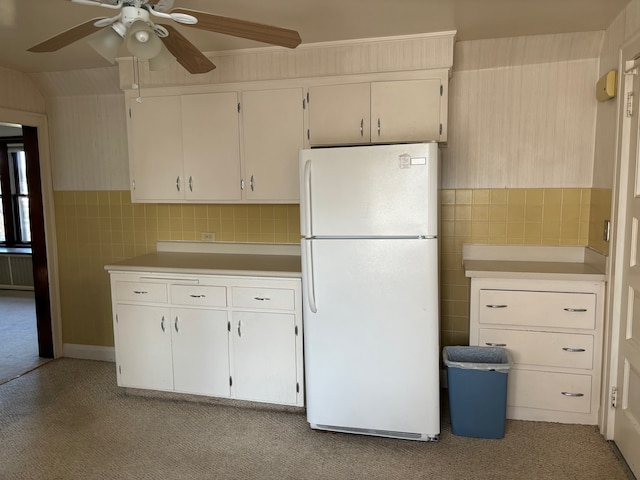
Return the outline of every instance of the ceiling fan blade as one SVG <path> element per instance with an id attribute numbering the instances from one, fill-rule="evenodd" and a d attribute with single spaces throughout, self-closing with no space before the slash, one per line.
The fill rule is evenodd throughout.
<path id="1" fill-rule="evenodd" d="M 198 23 L 186 26 L 257 41 L 292 48 L 297 47 L 301 42 L 300 35 L 296 31 L 268 25 L 236 19 L 185 9 L 173 9 L 171 13 L 181 13 L 191 15 L 198 19 Z"/>
<path id="2" fill-rule="evenodd" d="M 48 52 L 53 52 L 58 50 L 99 30 L 104 27 L 97 27 L 93 24 L 99 20 L 101 20 L 105 17 L 100 17 L 87 21 L 61 33 L 43 42 L 28 49 L 27 51 L 39 53 Z"/>
<path id="3" fill-rule="evenodd" d="M 165 37 L 161 38 L 164 44 L 171 54 L 175 56 L 178 62 L 191 74 L 206 73 L 216 68 L 214 64 L 188 40 L 173 27 L 169 25 L 161 25 L 168 31 L 169 35 Z"/>

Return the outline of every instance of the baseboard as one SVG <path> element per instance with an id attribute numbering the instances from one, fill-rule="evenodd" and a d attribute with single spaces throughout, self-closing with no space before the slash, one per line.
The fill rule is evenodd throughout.
<path id="1" fill-rule="evenodd" d="M 63 346 L 63 357 L 81 359 L 106 361 L 111 362 L 115 362 L 115 351 L 114 347 L 99 346 L 76 344 L 71 344 L 65 343 Z"/>

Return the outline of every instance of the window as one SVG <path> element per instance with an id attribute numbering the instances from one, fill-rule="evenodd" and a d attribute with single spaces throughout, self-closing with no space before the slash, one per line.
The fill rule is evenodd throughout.
<path id="1" fill-rule="evenodd" d="M 31 244 L 31 238 L 29 206 L 29 195 L 26 171 L 26 157 L 22 144 L 4 140 L 0 144 L 0 212 L 2 219 L 0 226 L 0 244 L 7 246 L 24 246 Z"/>

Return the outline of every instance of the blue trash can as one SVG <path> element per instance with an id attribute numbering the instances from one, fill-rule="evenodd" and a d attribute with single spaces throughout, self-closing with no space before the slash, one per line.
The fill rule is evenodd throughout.
<path id="1" fill-rule="evenodd" d="M 443 359 L 447 369 L 448 393 L 452 433 L 460 436 L 497 439 L 504 437 L 505 427 L 508 372 L 513 363 L 507 349 L 496 347 L 456 346 L 443 348 Z"/>

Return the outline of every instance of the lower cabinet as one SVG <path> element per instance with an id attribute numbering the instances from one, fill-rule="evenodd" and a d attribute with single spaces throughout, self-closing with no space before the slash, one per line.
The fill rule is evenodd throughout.
<path id="1" fill-rule="evenodd" d="M 296 384 L 297 383 L 295 337 L 292 333 L 296 327 L 295 316 L 286 314 L 249 312 L 233 312 L 233 327 L 231 332 L 233 336 L 232 347 L 233 369 L 232 374 L 235 397 L 239 399 L 291 404 L 296 402 L 297 391 Z"/>
<path id="2" fill-rule="evenodd" d="M 111 272 L 111 278 L 118 386 L 176 392 L 298 406 L 303 406 L 302 330 L 300 279 L 217 276 L 173 276 L 169 278 L 141 273 Z"/>
<path id="3" fill-rule="evenodd" d="M 499 278 L 471 278 L 470 345 L 505 347 L 509 351 L 514 362 L 508 376 L 507 418 L 583 424 L 597 424 L 600 405 L 604 308 L 604 282 Z"/>

